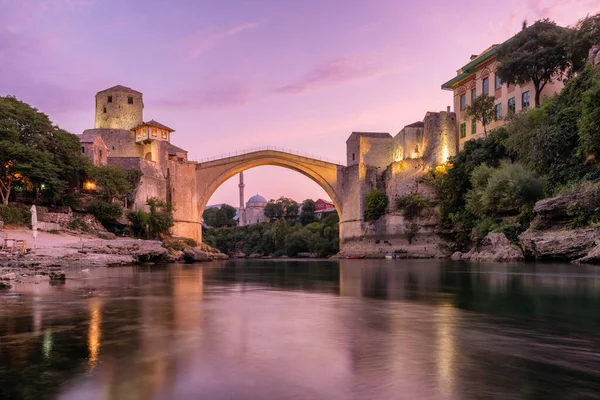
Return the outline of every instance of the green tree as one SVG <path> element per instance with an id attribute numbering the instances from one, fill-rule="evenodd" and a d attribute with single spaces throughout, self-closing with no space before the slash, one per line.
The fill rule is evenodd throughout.
<path id="1" fill-rule="evenodd" d="M 305 226 L 311 223 L 316 221 L 317 219 L 315 212 L 316 208 L 315 202 L 311 199 L 306 199 L 302 204 L 301 210 L 299 218 L 300 223 Z"/>
<path id="2" fill-rule="evenodd" d="M 233 226 L 236 224 L 234 218 L 237 214 L 237 210 L 233 207 L 226 204 L 222 204 L 221 207 L 216 207 L 210 208 L 205 210 L 203 216 L 204 222 L 209 226 L 214 227 L 218 227 Z"/>
<path id="3" fill-rule="evenodd" d="M 470 105 L 466 107 L 465 112 L 465 119 L 468 120 L 474 119 L 477 121 L 482 122 L 485 136 L 487 137 L 487 126 L 491 121 L 496 120 L 495 105 L 495 98 L 486 94 L 482 94 L 475 99 Z"/>
<path id="4" fill-rule="evenodd" d="M 381 192 L 374 188 L 372 188 L 368 193 L 366 199 L 365 213 L 364 217 L 365 221 L 372 222 L 376 221 L 386 213 L 388 203 L 388 199 L 387 195 Z"/>
<path id="5" fill-rule="evenodd" d="M 537 22 L 523 30 L 501 45 L 497 52 L 497 58 L 500 63 L 496 72 L 502 81 L 508 84 L 517 84 L 522 85 L 528 82 L 533 82 L 535 93 L 535 107 L 539 107 L 541 92 L 545 86 L 567 73 L 571 65 L 565 45 L 565 36 L 568 31 L 564 28 L 558 26 L 552 21 L 545 19 Z"/>
<path id="6" fill-rule="evenodd" d="M 579 122 L 579 135 L 581 148 L 585 156 L 594 159 L 598 158 L 600 155 L 600 80 L 594 87 L 584 93 L 582 100 L 582 109 L 581 118 Z"/>
<path id="7" fill-rule="evenodd" d="M 122 168 L 113 166 L 100 166 L 88 165 L 86 170 L 87 176 L 95 182 L 101 194 L 106 197 L 107 201 L 111 201 L 115 198 L 120 200 L 124 199 L 130 195 L 133 189 L 129 177 L 128 171 Z"/>
<path id="8" fill-rule="evenodd" d="M 532 204 L 543 196 L 542 184 L 529 170 L 517 163 L 504 162 L 497 168 L 493 168 L 484 164 L 474 169 L 471 177 L 472 189 L 466 194 L 466 209 L 478 217 L 492 216 L 498 213 L 517 211 L 525 204 Z"/>
<path id="9" fill-rule="evenodd" d="M 584 68 L 587 61 L 590 49 L 595 45 L 600 44 L 600 13 L 594 15 L 585 17 L 578 22 L 573 29 L 570 29 L 564 37 L 564 45 L 567 50 L 569 59 L 572 66 L 570 73 L 570 77 L 576 72 L 580 72 Z"/>
<path id="10" fill-rule="evenodd" d="M 289 219 L 294 219 L 298 217 L 299 207 L 297 202 L 291 199 L 285 197 L 281 197 L 276 200 L 271 199 L 265 207 L 264 214 L 267 217 L 272 220 L 277 220 L 283 218 Z"/>
<path id="11" fill-rule="evenodd" d="M 79 147 L 73 155 L 69 152 L 74 149 L 67 142 L 76 137 L 53 126 L 47 115 L 13 97 L 0 97 L 0 193 L 3 204 L 8 204 L 11 192 L 16 185 L 22 185 L 27 189 L 39 193 L 42 189 L 56 198 L 65 187 L 65 183 L 61 180 L 60 169 L 70 159 L 79 159 Z"/>
<path id="12" fill-rule="evenodd" d="M 149 230 L 150 237 L 155 237 L 164 234 L 168 234 L 170 229 L 174 224 L 173 214 L 170 205 L 156 198 L 151 198 L 146 201 L 150 209 Z"/>

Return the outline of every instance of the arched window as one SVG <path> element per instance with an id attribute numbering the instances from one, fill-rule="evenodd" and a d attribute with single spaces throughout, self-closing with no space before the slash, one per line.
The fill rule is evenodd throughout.
<path id="1" fill-rule="evenodd" d="M 145 159 L 149 161 L 153 161 L 152 157 L 152 153 L 150 152 L 149 152 L 145 155 Z"/>

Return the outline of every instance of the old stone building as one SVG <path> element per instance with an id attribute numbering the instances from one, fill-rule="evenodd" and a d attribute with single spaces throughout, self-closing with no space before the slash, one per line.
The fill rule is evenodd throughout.
<path id="1" fill-rule="evenodd" d="M 246 204 L 245 211 L 245 215 L 246 219 L 245 222 L 247 225 L 259 223 L 264 222 L 268 222 L 269 220 L 265 215 L 264 211 L 266 206 L 268 202 L 263 196 L 257 194 L 249 198 Z"/>
<path id="2" fill-rule="evenodd" d="M 143 122 L 143 93 L 119 85 L 96 93 L 96 108 L 94 129 L 88 129 L 79 136 L 83 153 L 90 158 L 95 165 L 112 165 L 127 169 L 133 169 L 141 172 L 141 178 L 137 189 L 133 209 L 145 209 L 147 199 L 154 197 L 164 200 L 171 199 L 175 190 L 170 184 L 171 177 L 171 169 L 178 170 L 187 162 L 187 151 L 170 143 L 173 129 L 154 120 Z"/>
<path id="3" fill-rule="evenodd" d="M 471 56 L 470 61 L 457 71 L 457 76 L 442 84 L 442 89 L 454 91 L 454 110 L 457 114 L 457 124 L 459 131 L 459 148 L 463 149 L 465 141 L 484 137 L 484 129 L 481 121 L 469 120 L 465 119 L 465 110 L 479 95 L 484 94 L 494 97 L 495 105 L 496 120 L 490 122 L 487 130 L 494 129 L 503 125 L 506 116 L 510 113 L 516 113 L 534 106 L 535 89 L 532 82 L 528 82 L 522 85 L 508 85 L 500 80 L 496 72 L 499 63 L 496 57 L 496 53 L 501 45 L 495 44 L 485 50 L 480 54 Z M 541 102 L 563 89 L 564 84 L 559 78 L 543 87 L 540 96 Z"/>
<path id="4" fill-rule="evenodd" d="M 92 133 L 77 135 L 79 139 L 81 146 L 82 154 L 90 159 L 94 165 L 98 166 L 102 166 L 107 165 L 109 152 L 107 147 L 101 135 Z"/>

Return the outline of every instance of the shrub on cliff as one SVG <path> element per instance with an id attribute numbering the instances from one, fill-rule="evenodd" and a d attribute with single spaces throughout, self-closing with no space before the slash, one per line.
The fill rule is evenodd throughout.
<path id="1" fill-rule="evenodd" d="M 478 217 L 492 216 L 499 213 L 516 212 L 525 204 L 532 204 L 543 196 L 542 184 L 533 174 L 530 170 L 517 163 L 504 162 L 499 168 L 494 168 L 484 165 L 475 168 L 471 176 L 472 189 L 466 194 L 466 209 Z"/>
<path id="2" fill-rule="evenodd" d="M 31 214 L 28 207 L 18 204 L 11 204 L 9 205 L 0 205 L 0 218 L 4 223 L 4 225 L 25 226 L 29 225 L 31 221 Z"/>
<path id="3" fill-rule="evenodd" d="M 418 194 L 408 194 L 410 195 L 396 197 L 395 202 L 396 208 L 403 211 L 404 218 L 408 220 L 413 220 L 420 216 L 421 212 L 430 202 L 424 197 Z"/>
<path id="4" fill-rule="evenodd" d="M 387 209 L 388 203 L 388 199 L 387 195 L 373 188 L 368 193 L 366 199 L 365 213 L 364 217 L 365 221 L 369 222 L 373 222 L 377 220 L 385 214 Z"/>
<path id="5" fill-rule="evenodd" d="M 99 200 L 96 200 L 89 205 L 87 211 L 95 216 L 97 220 L 103 224 L 112 224 L 116 222 L 121 216 L 123 212 L 123 209 L 121 205 L 116 203 L 111 203 Z"/>

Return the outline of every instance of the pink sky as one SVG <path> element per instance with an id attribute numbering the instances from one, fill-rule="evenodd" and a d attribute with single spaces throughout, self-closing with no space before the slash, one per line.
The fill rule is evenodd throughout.
<path id="1" fill-rule="evenodd" d="M 76 134 L 93 127 L 95 92 L 119 84 L 144 92 L 145 120 L 154 119 L 176 129 L 172 142 L 188 150 L 190 159 L 199 159 L 257 146 L 279 146 L 345 161 L 345 141 L 352 131 L 381 131 L 396 134 L 403 126 L 423 118 L 426 111 L 443 111 L 452 101 L 452 93 L 439 89 L 470 57 L 495 43 L 502 42 L 520 29 L 523 19 L 531 22 L 546 17 L 568 26 L 586 15 L 600 12 L 600 0 L 570 0 L 440 1 L 405 2 L 398 0 L 185 0 L 0 0 L 0 95 L 12 94 L 46 112 L 56 124 Z M 273 167 L 260 167 L 245 172 L 246 198 L 258 193 L 269 199 L 283 195 L 300 201 L 306 198 L 328 198 L 318 185 L 294 171 Z M 236 176 L 219 188 L 208 203 L 238 203 Z"/>

